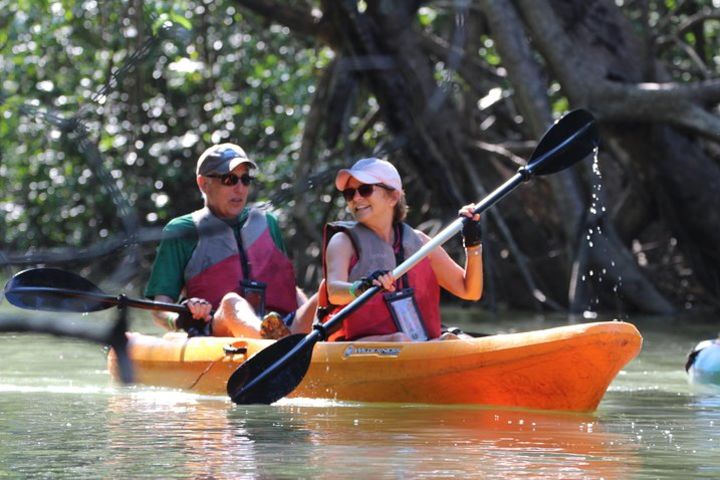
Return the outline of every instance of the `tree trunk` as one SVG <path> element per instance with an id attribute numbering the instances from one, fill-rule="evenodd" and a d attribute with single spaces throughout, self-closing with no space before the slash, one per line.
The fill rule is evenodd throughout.
<path id="1" fill-rule="evenodd" d="M 713 206 L 720 204 L 720 170 L 716 142 L 720 135 L 720 119 L 705 107 L 720 100 L 720 79 L 680 85 L 668 81 L 662 66 L 653 56 L 657 35 L 639 33 L 613 0 L 514 0 L 510 2 L 481 1 L 475 5 L 452 4 L 442 36 L 423 30 L 417 21 L 419 2 L 367 0 L 363 10 L 356 1 L 322 1 L 322 21 L 301 14 L 302 7 L 288 7 L 272 1 L 240 0 L 244 4 L 301 32 L 331 43 L 345 78 L 361 81 L 363 94 L 375 96 L 389 139 L 377 155 L 387 155 L 400 166 L 410 203 L 418 206 L 412 214 L 446 216 L 514 173 L 518 157 L 518 140 L 541 138 L 559 109 L 588 108 L 600 121 L 602 142 L 599 159 L 603 178 L 589 164 L 540 179 L 516 192 L 514 202 L 503 202 L 488 213 L 493 222 L 486 236 L 492 247 L 488 271 L 495 275 L 497 296 L 515 305 L 566 303 L 572 311 L 620 305 L 653 313 L 668 313 L 686 302 L 687 289 L 678 292 L 678 282 L 688 280 L 686 265 L 689 260 L 705 290 L 717 295 L 720 285 L 720 258 L 715 247 L 720 241 L 720 214 Z M 353 111 L 351 95 L 335 94 L 325 117 L 330 145 L 342 137 L 337 112 Z M 486 48 L 489 37 L 503 64 L 496 68 L 473 53 Z M 458 81 L 437 81 L 439 64 Z M 503 95 L 486 103 L 495 89 L 501 84 Z M 705 137 L 708 143 L 687 134 L 687 130 Z M 474 35 L 466 45 L 462 40 L 463 33 Z M 517 286 L 525 283 L 525 296 Z M 676 252 L 676 238 L 683 253 Z"/>

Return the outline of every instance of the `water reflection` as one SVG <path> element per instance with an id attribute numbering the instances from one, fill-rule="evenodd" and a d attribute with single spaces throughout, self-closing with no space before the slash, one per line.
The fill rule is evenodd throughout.
<path id="1" fill-rule="evenodd" d="M 657 388 L 632 392 L 624 392 L 621 399 L 622 405 L 616 403 L 615 395 L 609 394 L 605 408 L 608 412 L 602 415 L 604 421 L 638 445 L 643 467 L 643 478 L 720 478 L 720 445 L 716 427 L 720 424 L 720 395 L 704 395 L 666 391 Z"/>
<path id="2" fill-rule="evenodd" d="M 116 388 L 109 380 L 102 351 L 96 346 L 44 336 L 0 336 L 0 476 L 23 478 L 270 478 L 588 478 L 652 479 L 661 478 L 720 478 L 720 392 L 699 391 L 690 386 L 683 367 L 686 353 L 700 339 L 717 334 L 716 318 L 704 325 L 655 317 L 640 328 L 646 341 L 642 353 L 617 377 L 594 416 L 457 407 L 358 405 L 296 399 L 268 407 L 236 407 L 221 397 L 207 397 L 146 388 Z M 531 330 L 551 326 L 539 320 L 513 321 L 481 327 L 487 331 Z"/>
<path id="3" fill-rule="evenodd" d="M 162 394 L 139 394 L 110 397 L 108 407 L 108 444 L 113 453 L 105 467 L 109 470 L 132 471 L 139 454 L 145 459 L 143 467 L 158 472 L 164 467 L 166 471 L 197 478 L 236 476 L 243 478 L 329 478 L 361 476 L 365 478 L 535 478 L 548 476 L 566 478 L 627 478 L 637 471 L 638 463 L 635 444 L 622 434 L 608 432 L 596 417 L 538 412 L 473 408 L 440 408 L 421 406 L 381 406 L 338 404 L 321 401 L 292 400 L 278 406 L 233 406 L 225 402 L 166 392 Z M 163 451 L 160 463 L 147 465 L 157 448 Z"/>
<path id="4" fill-rule="evenodd" d="M 691 454 L 697 457 L 700 450 L 710 461 L 700 464 L 697 469 L 698 474 L 710 478 L 720 478 L 720 443 L 716 432 L 720 424 L 720 391 L 716 388 L 710 388 L 696 396 L 689 403 L 688 408 L 697 412 L 693 419 L 692 431 L 687 433 L 687 437 L 695 441 L 697 447 Z"/>
<path id="5" fill-rule="evenodd" d="M 223 401 L 202 399 L 192 395 L 165 391 L 141 391 L 135 394 L 114 396 L 108 402 L 108 421 L 109 447 L 114 453 L 107 467 L 110 471 L 127 472 L 139 467 L 138 473 L 158 472 L 162 477 L 178 475 L 190 478 L 205 478 L 228 477 L 255 478 L 257 471 L 257 453 L 253 442 L 243 428 L 234 429 L 229 426 L 226 413 L 229 404 Z M 138 464 L 138 458 L 142 458 L 142 462 Z"/>

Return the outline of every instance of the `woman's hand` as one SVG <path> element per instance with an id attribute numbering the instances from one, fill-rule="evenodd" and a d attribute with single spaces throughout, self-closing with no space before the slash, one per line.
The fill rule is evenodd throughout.
<path id="1" fill-rule="evenodd" d="M 371 276 L 373 285 L 377 286 L 386 291 L 395 291 L 395 279 L 391 272 L 380 273 L 382 272 L 383 271 L 375 271 Z M 381 274 L 376 276 L 376 272 Z"/>
<path id="2" fill-rule="evenodd" d="M 353 291 L 357 297 L 358 296 L 366 291 L 372 286 L 377 286 L 384 290 L 392 292 L 395 291 L 395 279 L 391 272 L 384 270 L 378 270 L 367 276 L 353 283 Z"/>
<path id="3" fill-rule="evenodd" d="M 480 214 L 474 214 L 474 210 L 477 208 L 477 204 L 471 203 L 460 208 L 458 212 L 458 216 L 464 216 L 469 218 L 476 222 L 480 220 L 481 217 Z"/>
<path id="4" fill-rule="evenodd" d="M 473 213 L 476 207 L 476 205 L 472 203 L 462 207 L 458 213 L 460 217 L 464 217 L 462 230 L 463 244 L 465 248 L 470 248 L 481 244 L 482 240 L 482 231 L 480 223 L 480 214 Z"/>

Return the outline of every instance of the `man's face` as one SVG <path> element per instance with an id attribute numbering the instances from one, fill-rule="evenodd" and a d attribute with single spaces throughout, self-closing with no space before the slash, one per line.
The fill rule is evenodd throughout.
<path id="1" fill-rule="evenodd" d="M 241 213 L 247 203 L 247 199 L 251 189 L 251 185 L 245 185 L 242 181 L 238 181 L 233 185 L 224 184 L 223 179 L 217 177 L 197 176 L 198 187 L 205 193 L 206 201 L 206 205 L 218 218 L 234 218 Z M 241 164 L 228 174 L 231 180 L 237 180 L 249 174 L 249 168 L 248 164 Z M 232 179 L 232 174 L 239 178 Z"/>

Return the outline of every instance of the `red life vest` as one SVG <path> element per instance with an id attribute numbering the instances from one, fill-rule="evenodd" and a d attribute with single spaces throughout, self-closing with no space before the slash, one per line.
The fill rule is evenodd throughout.
<path id="1" fill-rule="evenodd" d="M 205 208 L 192 213 L 192 217 L 199 234 L 198 243 L 184 271 L 186 296 L 204 298 L 217 309 L 223 296 L 231 291 L 241 293 L 240 284 L 244 277 L 238 242 L 231 227 L 213 214 L 209 209 Z M 297 309 L 297 300 L 294 270 L 292 262 L 275 244 L 270 234 L 265 214 L 256 209 L 250 209 L 248 217 L 241 229 L 241 240 L 249 267 L 250 279 L 265 282 L 267 286 L 265 297 L 266 310 L 275 311 L 284 315 Z"/>
<path id="2" fill-rule="evenodd" d="M 370 274 L 376 270 L 391 270 L 397 266 L 395 252 L 393 248 L 377 236 L 374 232 L 358 222 L 334 222 L 326 225 L 324 232 L 323 265 L 325 279 L 327 277 L 326 260 L 326 248 L 331 237 L 338 232 L 344 232 L 350 237 L 357 256 L 356 262 L 352 262 L 348 274 L 348 281 L 352 282 Z M 378 293 L 352 314 L 346 317 L 340 330 L 331 335 L 331 340 L 351 340 L 372 335 L 390 334 L 399 331 L 389 309 L 381 293 Z M 415 297 L 428 338 L 438 338 L 441 333 L 441 320 L 439 308 L 440 288 L 427 256 L 418 263 L 406 274 L 409 286 L 413 288 Z M 421 248 L 423 244 L 421 239 L 411 227 L 404 223 L 399 225 L 402 229 L 402 245 L 398 247 L 403 249 L 404 257 L 407 258 Z M 319 297 L 319 307 L 330 307 L 330 315 L 337 313 L 341 306 L 329 306 L 327 288 L 323 280 Z M 402 282 L 398 281 L 396 285 L 400 287 Z"/>

